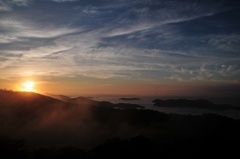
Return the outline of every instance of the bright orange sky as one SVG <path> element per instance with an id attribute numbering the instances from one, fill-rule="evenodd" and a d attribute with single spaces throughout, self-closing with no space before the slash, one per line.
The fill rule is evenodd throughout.
<path id="1" fill-rule="evenodd" d="M 140 80 L 124 80 L 126 81 L 120 80 L 113 81 L 109 80 L 103 80 L 99 81 L 94 79 L 86 81 L 75 80 L 71 78 L 52 81 L 54 80 L 44 81 L 33 77 L 14 81 L 0 80 L 2 88 L 10 89 L 18 91 L 24 91 L 23 83 L 29 81 L 34 82 L 33 91 L 44 94 L 48 93 L 51 94 L 60 94 L 74 96 L 83 96 L 106 95 L 127 95 L 150 96 L 237 96 L 239 91 L 239 85 L 233 82 L 229 84 L 223 85 L 216 85 L 216 83 L 208 84 L 210 83 L 194 83 L 184 82 L 178 83 L 162 81 L 163 82 L 143 82 Z"/>

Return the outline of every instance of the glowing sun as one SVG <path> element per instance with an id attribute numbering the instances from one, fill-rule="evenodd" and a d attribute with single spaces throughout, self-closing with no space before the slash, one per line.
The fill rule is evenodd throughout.
<path id="1" fill-rule="evenodd" d="M 22 90 L 26 92 L 34 92 L 35 91 L 34 88 L 35 82 L 29 81 L 22 83 Z"/>

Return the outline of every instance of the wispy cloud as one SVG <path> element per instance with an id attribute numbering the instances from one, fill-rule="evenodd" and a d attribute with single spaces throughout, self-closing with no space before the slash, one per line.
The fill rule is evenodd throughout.
<path id="1" fill-rule="evenodd" d="M 128 8 L 130 9 L 123 10 L 121 14 L 117 17 L 112 26 L 115 26 L 106 34 L 111 37 L 114 36 L 124 35 L 151 29 L 155 30 L 155 27 L 157 27 L 170 24 L 179 23 L 190 21 L 201 18 L 215 15 L 220 13 L 226 11 L 226 8 L 220 8 L 218 4 L 211 4 L 210 7 L 201 3 L 194 3 L 196 2 L 188 3 L 184 3 L 177 1 L 164 1 L 155 4 L 155 9 L 152 9 L 153 6 L 150 4 L 144 7 L 144 9 L 141 5 L 134 3 L 130 3 L 124 7 Z M 185 14 L 190 13 L 192 14 Z"/>
<path id="2" fill-rule="evenodd" d="M 208 34 L 210 32 L 204 32 L 202 25 L 208 24 L 210 20 L 204 20 L 216 16 L 220 13 L 224 13 L 230 7 L 224 7 L 220 2 L 200 1 L 202 2 L 193 1 L 186 3 L 182 1 L 131 1 L 121 0 L 112 2 L 108 1 L 102 1 L 96 4 L 91 1 L 79 1 L 74 3 L 69 3 L 67 8 L 63 8 L 63 2 L 72 2 L 75 0 L 51 0 L 59 3 L 56 5 L 62 5 L 60 13 L 57 7 L 45 14 L 49 19 L 46 21 L 39 20 L 37 16 L 29 16 L 26 18 L 23 16 L 6 16 L 0 20 L 0 26 L 1 30 L 0 39 L 0 43 L 2 50 L 0 58 L 0 67 L 7 69 L 13 67 L 22 71 L 30 69 L 47 74 L 50 76 L 66 77 L 81 76 L 100 79 L 119 78 L 125 79 L 135 77 L 151 81 L 170 80 L 182 82 L 187 81 L 206 81 L 215 80 L 219 78 L 236 77 L 239 75 L 239 55 L 235 54 L 239 49 L 239 36 L 234 32 L 230 34 L 225 32 Z M 233 51 L 235 56 L 226 55 L 225 51 Z M 6 7 L 13 7 L 7 1 L 3 1 Z M 19 5 L 24 6 L 24 2 L 28 5 L 30 1 L 22 1 L 22 5 L 19 0 Z M 2 53 L 15 55 L 15 57 L 6 56 Z M 214 21 L 211 21 L 211 25 L 215 25 Z M 35 1 L 36 5 L 41 2 Z M 18 5 L 16 1 L 14 5 Z M 55 17 L 63 17 L 58 19 Z"/>
<path id="3" fill-rule="evenodd" d="M 52 0 L 52 1 L 60 3 L 67 2 L 74 2 L 79 0 Z"/>
<path id="4" fill-rule="evenodd" d="M 17 6 L 28 6 L 32 0 L 1 0 L 0 3 L 0 11 L 11 11 L 12 9 L 12 7 Z"/>
<path id="5" fill-rule="evenodd" d="M 56 26 L 49 24 L 46 25 L 35 23 L 31 21 L 22 20 L 18 19 L 1 19 L 0 22 L 0 26 L 2 29 L 1 39 L 0 42 L 5 43 L 7 43 L 15 41 L 25 41 L 27 37 L 28 38 L 53 38 L 69 34 L 78 32 L 82 30 L 83 29 L 76 28 L 78 29 L 67 27 L 69 26 L 61 26 L 63 27 Z"/>
<path id="6" fill-rule="evenodd" d="M 240 68 L 236 65 L 216 65 L 216 69 L 214 70 L 219 71 L 217 72 L 223 76 L 232 76 L 236 74 L 240 71 Z"/>
<path id="7" fill-rule="evenodd" d="M 234 51 L 238 51 L 240 48 L 240 46 L 238 45 L 240 42 L 240 34 L 236 34 L 230 35 L 232 34 L 228 35 L 230 34 L 226 35 L 217 35 L 213 36 L 213 35 L 209 37 L 208 44 L 218 49 L 225 50 Z"/>

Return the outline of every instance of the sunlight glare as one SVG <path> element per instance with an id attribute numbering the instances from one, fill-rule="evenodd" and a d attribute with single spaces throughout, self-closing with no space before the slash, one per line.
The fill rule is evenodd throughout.
<path id="1" fill-rule="evenodd" d="M 23 88 L 22 86 L 23 89 L 22 90 L 26 92 L 34 92 L 35 91 L 34 88 L 35 82 L 29 81 L 22 83 Z"/>

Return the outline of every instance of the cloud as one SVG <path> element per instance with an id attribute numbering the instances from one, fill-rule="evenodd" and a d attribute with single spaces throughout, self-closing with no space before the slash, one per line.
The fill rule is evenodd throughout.
<path id="1" fill-rule="evenodd" d="M 169 77 L 174 77 L 177 72 L 179 79 L 189 80 L 190 78 L 194 78 L 198 80 L 209 80 L 213 75 L 211 68 L 207 69 L 201 62 L 206 58 L 187 54 L 185 52 L 154 49 L 146 49 L 130 47 L 120 43 L 112 46 L 110 42 L 104 47 L 99 47 L 98 44 L 103 41 L 100 39 L 104 36 L 99 29 L 92 32 L 85 32 L 78 35 L 69 35 L 55 40 L 56 48 L 60 46 L 67 46 L 72 49 L 64 51 L 56 55 L 58 59 L 57 63 L 52 62 L 52 65 L 56 67 L 62 65 L 60 64 L 68 63 L 69 71 L 67 72 L 87 77 L 92 77 L 102 79 L 114 78 L 121 77 L 126 78 L 136 74 L 141 74 L 143 78 L 147 78 L 146 71 L 150 71 L 154 74 L 150 77 L 162 75 Z M 223 61 L 222 57 L 218 59 L 214 58 L 208 58 L 208 62 L 207 65 L 214 65 L 217 61 L 215 60 Z M 50 46 L 49 50 L 51 50 Z"/>
<path id="2" fill-rule="evenodd" d="M 6 43 L 16 41 L 25 41 L 27 37 L 28 38 L 53 38 L 69 34 L 78 32 L 82 29 L 77 28 L 77 29 L 67 27 L 67 26 L 62 27 L 58 27 L 51 25 L 46 25 L 35 23 L 30 21 L 13 19 L 1 19 L 0 22 L 0 26 L 2 29 L 2 33 L 0 36 L 2 37 L 1 41 L 2 43 Z"/>
<path id="3" fill-rule="evenodd" d="M 240 43 L 240 35 L 238 34 L 234 34 L 234 35 L 229 34 L 227 35 L 217 35 L 208 37 L 208 44 L 220 50 L 220 49 L 223 50 L 234 51 L 238 51 L 240 48 L 238 44 Z"/>
<path id="4" fill-rule="evenodd" d="M 130 34 L 140 31 L 146 30 L 151 28 L 154 26 L 151 24 L 137 24 L 135 25 L 125 26 L 123 27 L 114 29 L 110 31 L 107 35 L 107 37 L 111 37 L 123 35 Z"/>
<path id="5" fill-rule="evenodd" d="M 0 3 L 0 11 L 11 11 L 13 6 L 28 6 L 32 0 L 1 0 Z"/>
<path id="6" fill-rule="evenodd" d="M 171 76 L 168 78 L 166 79 L 177 81 L 182 81 L 180 82 L 185 81 L 187 81 L 182 78 L 178 76 L 180 75 L 173 75 L 175 76 Z"/>
<path id="7" fill-rule="evenodd" d="M 233 77 L 237 76 L 238 72 L 239 60 L 238 55 L 231 56 L 223 51 L 238 51 L 239 36 L 233 32 L 232 34 L 220 34 L 202 32 L 202 27 L 210 16 L 214 18 L 220 13 L 224 13 L 230 7 L 224 7 L 219 3 L 212 3 L 209 1 L 198 2 L 168 1 L 116 1 L 112 2 L 108 1 L 98 1 L 96 4 L 91 1 L 79 1 L 73 4 L 68 4 L 66 8 L 60 3 L 72 1 L 60 0 L 55 0 L 61 9 L 61 12 L 55 7 L 56 3 L 51 3 L 52 10 L 44 13 L 48 19 L 41 19 L 37 16 L 28 16 L 27 19 L 24 15 L 14 16 L 6 16 L 0 20 L 1 33 L 0 36 L 0 43 L 2 50 L 8 53 L 22 56 L 18 58 L 8 57 L 3 56 L 1 59 L 6 64 L 0 64 L 2 68 L 11 67 L 25 69 L 30 67 L 43 72 L 50 74 L 50 72 L 59 72 L 54 76 L 81 76 L 102 79 L 136 77 L 140 77 L 144 80 L 157 80 L 161 79 L 184 80 L 210 80 L 224 77 L 227 75 Z M 225 68 L 215 68 L 216 63 L 228 66 Z M 40 2 L 35 0 L 36 8 Z M 45 8 L 38 8 L 39 12 Z M 196 30 L 191 30 L 191 28 L 199 28 Z M 214 20 L 211 24 L 215 24 Z M 39 67 L 35 67 L 36 63 Z"/>
<path id="8" fill-rule="evenodd" d="M 33 49 L 30 49 L 32 50 L 22 52 L 23 55 L 24 53 L 24 57 L 29 58 L 29 57 L 33 58 L 40 57 L 44 57 L 48 55 L 54 54 L 60 52 L 68 51 L 69 50 L 73 48 L 65 46 L 61 46 L 55 45 L 57 46 L 50 45 L 52 46 L 46 46 Z"/>
<path id="9" fill-rule="evenodd" d="M 238 73 L 239 73 L 240 69 L 239 69 L 238 65 L 216 65 L 216 71 L 219 71 L 217 72 L 223 76 L 232 76 Z"/>
<path id="10" fill-rule="evenodd" d="M 25 41 L 25 39 L 22 39 L 15 36 L 1 34 L 0 37 L 0 43 L 10 43 L 14 41 Z"/>
<path id="11" fill-rule="evenodd" d="M 66 2 L 74 2 L 79 0 L 53 0 L 51 1 L 61 3 Z"/>
<path id="12" fill-rule="evenodd" d="M 165 1 L 157 3 L 148 3 L 144 6 L 140 5 L 136 0 L 135 3 L 130 3 L 127 5 L 125 7 L 113 22 L 116 24 L 111 24 L 115 27 L 109 31 L 107 35 L 109 37 L 122 35 L 131 34 L 137 32 L 151 29 L 154 30 L 160 26 L 178 23 L 186 22 L 201 18 L 215 15 L 220 13 L 226 11 L 226 8 L 222 8 L 217 4 L 208 4 L 192 2 L 191 3 L 187 3 L 175 1 L 171 1 L 169 2 Z M 117 12 L 112 9 L 113 13 L 117 14 Z M 210 5 L 211 7 L 207 6 Z M 190 13 L 192 14 L 185 14 Z"/>

